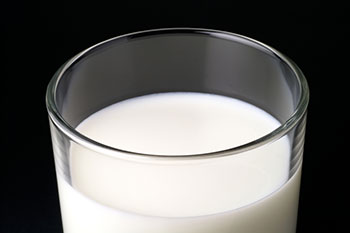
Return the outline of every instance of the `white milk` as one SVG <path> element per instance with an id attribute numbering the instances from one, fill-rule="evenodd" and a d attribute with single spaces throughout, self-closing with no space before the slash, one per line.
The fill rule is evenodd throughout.
<path id="1" fill-rule="evenodd" d="M 300 173 L 300 168 L 286 184 L 289 176 L 290 144 L 288 138 L 284 137 L 278 141 L 244 153 L 216 158 L 164 159 L 144 157 L 131 158 L 123 153 L 118 156 L 109 156 L 75 145 L 71 145 L 71 173 L 73 188 L 58 174 L 61 208 L 65 233 L 228 233 L 293 233 L 295 229 Z M 81 133 L 101 143 L 124 150 L 143 153 L 174 156 L 205 153 L 228 149 L 254 140 L 272 131 L 280 125 L 278 121 L 261 109 L 236 99 L 208 94 L 190 93 L 168 93 L 143 96 L 112 105 L 95 113 L 81 123 L 77 128 Z"/>

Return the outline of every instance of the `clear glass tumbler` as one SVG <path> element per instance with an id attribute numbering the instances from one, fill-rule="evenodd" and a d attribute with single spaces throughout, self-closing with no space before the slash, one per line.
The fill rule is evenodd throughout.
<path id="1" fill-rule="evenodd" d="M 83 51 L 65 63 L 56 73 L 48 86 L 46 100 L 50 123 L 64 232 L 69 233 L 213 233 L 295 233 L 307 108 L 309 96 L 307 83 L 300 69 L 288 58 L 269 46 L 244 36 L 215 30 L 188 28 L 171 28 L 144 31 L 116 37 L 93 46 Z M 76 129 L 79 124 L 94 113 L 112 104 L 135 97 L 158 93 L 170 93 L 174 92 L 208 93 L 238 99 L 256 106 L 270 114 L 280 122 L 279 127 L 256 139 L 231 148 L 194 154 L 153 154 L 141 151 L 134 152 L 99 142 L 83 134 Z M 284 181 L 258 198 L 248 199 L 253 193 L 259 192 L 276 176 Z M 268 173 L 277 168 L 278 172 Z"/>

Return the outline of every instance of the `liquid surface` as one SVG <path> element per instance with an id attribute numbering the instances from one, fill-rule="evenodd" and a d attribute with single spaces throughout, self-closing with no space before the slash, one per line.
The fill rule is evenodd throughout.
<path id="1" fill-rule="evenodd" d="M 287 137 L 241 154 L 219 158 L 209 159 L 151 161 L 130 161 L 103 155 L 79 146 L 71 146 L 71 172 L 73 186 L 88 197 L 100 203 L 113 208 L 138 214 L 167 217 L 179 217 L 200 216 L 219 213 L 239 208 L 259 200 L 282 186 L 288 180 L 290 147 Z M 276 119 L 259 108 L 236 99 L 216 95 L 193 93 L 166 93 L 140 97 L 117 103 L 95 113 L 80 124 L 77 128 L 81 133 L 101 143 L 125 150 L 144 153 L 174 155 L 181 155 L 205 153 L 227 149 L 253 141 L 277 128 L 280 124 Z"/>
<path id="2" fill-rule="evenodd" d="M 79 132 L 99 142 L 109 146 L 129 151 L 149 154 L 182 155 L 206 153 L 228 149 L 253 141 L 271 132 L 279 126 L 280 122 L 261 109 L 240 100 L 212 94 L 192 93 L 165 93 L 149 95 L 131 99 L 114 104 L 95 113 L 82 122 L 77 128 Z"/>

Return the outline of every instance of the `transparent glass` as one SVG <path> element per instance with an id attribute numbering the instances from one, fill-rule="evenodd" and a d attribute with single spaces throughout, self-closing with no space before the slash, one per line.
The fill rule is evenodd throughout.
<path id="1" fill-rule="evenodd" d="M 57 72 L 48 86 L 46 99 L 49 116 L 64 230 L 65 233 L 92 232 L 151 233 L 210 233 L 214 232 L 257 233 L 295 233 L 307 108 L 309 95 L 307 83 L 300 69 L 288 58 L 269 46 L 244 36 L 215 30 L 187 28 L 170 28 L 137 32 L 113 38 L 86 49 L 65 63 Z M 280 127 L 257 139 L 236 147 L 210 153 L 185 155 L 150 154 L 130 151 L 105 145 L 81 134 L 75 128 L 92 114 L 112 104 L 128 99 L 149 94 L 169 92 L 190 92 L 216 94 L 242 100 L 263 109 L 281 122 Z M 249 184 L 253 178 L 244 177 L 233 171 L 245 169 L 247 173 L 254 172 L 251 167 L 243 167 L 238 158 L 251 161 L 257 156 L 267 156 L 263 151 L 276 145 L 287 138 L 289 143 L 289 157 L 286 182 L 258 199 L 237 207 L 232 207 L 230 203 L 250 195 L 239 189 L 222 201 L 228 186 L 241 182 Z M 222 205 L 219 210 L 206 210 L 210 203 Z M 269 171 L 268 165 L 257 165 L 254 169 Z M 119 204 L 111 205 L 104 200 L 116 198 Z M 71 153 L 79 149 L 79 159 Z M 249 192 L 256 192 L 253 181 Z M 211 166 L 222 166 L 223 169 L 211 169 Z M 185 210 L 183 215 L 174 209 Z M 180 190 L 185 196 L 176 195 Z M 98 190 L 98 196 L 90 194 Z M 79 180 L 75 174 L 81 172 Z M 161 196 L 154 195 L 155 189 Z M 154 184 L 151 189 L 147 182 Z M 80 183 L 86 183 L 85 189 Z M 165 183 L 164 176 L 169 178 Z"/>

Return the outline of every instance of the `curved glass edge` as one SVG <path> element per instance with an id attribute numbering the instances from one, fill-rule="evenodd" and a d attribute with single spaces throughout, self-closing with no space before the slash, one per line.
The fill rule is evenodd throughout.
<path id="1" fill-rule="evenodd" d="M 309 90 L 308 85 L 303 73 L 293 61 L 283 54 L 270 46 L 246 36 L 224 31 L 210 29 L 194 28 L 162 28 L 135 32 L 119 36 L 103 41 L 88 48 L 79 53 L 62 65 L 54 75 L 48 85 L 46 95 L 46 105 L 50 120 L 54 123 L 55 126 L 69 138 L 76 143 L 88 148 L 106 155 L 132 159 L 141 159 L 139 158 L 155 160 L 153 159 L 178 160 L 199 159 L 220 157 L 233 155 L 257 148 L 261 146 L 276 140 L 284 136 L 297 125 L 306 113 L 309 100 Z M 229 40 L 238 39 L 241 43 L 252 44 L 272 53 L 288 65 L 295 74 L 298 81 L 301 95 L 295 110 L 289 119 L 276 129 L 268 134 L 255 140 L 242 145 L 224 150 L 207 153 L 188 155 L 158 155 L 133 152 L 111 147 L 93 140 L 81 134 L 68 124 L 61 115 L 58 110 L 56 104 L 56 88 L 62 76 L 72 65 L 78 61 L 85 55 L 102 45 L 122 39 L 129 39 L 142 37 L 151 35 L 170 34 L 175 34 L 178 33 L 201 34 Z"/>

